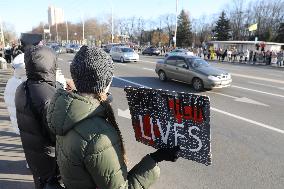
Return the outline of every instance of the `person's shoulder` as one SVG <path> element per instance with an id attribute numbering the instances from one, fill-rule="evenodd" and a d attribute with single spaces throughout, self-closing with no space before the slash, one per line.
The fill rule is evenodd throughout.
<path id="1" fill-rule="evenodd" d="M 102 118 L 100 117 L 93 117 L 95 118 L 85 120 L 77 124 L 79 125 L 75 127 L 74 130 L 81 138 L 82 139 L 86 141 L 87 145 L 86 153 L 91 154 L 101 153 L 102 152 L 109 148 L 113 147 L 120 144 L 120 141 L 117 133 L 115 129 Z"/>

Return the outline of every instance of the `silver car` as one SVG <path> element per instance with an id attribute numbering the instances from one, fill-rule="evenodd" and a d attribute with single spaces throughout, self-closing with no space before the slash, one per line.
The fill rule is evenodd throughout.
<path id="1" fill-rule="evenodd" d="M 115 46 L 116 47 L 112 47 L 110 51 L 110 56 L 111 56 L 113 60 L 117 60 L 123 63 L 124 62 L 129 62 L 133 61 L 135 62 L 139 61 L 139 55 L 131 48 L 127 47 Z"/>
<path id="2" fill-rule="evenodd" d="M 230 86 L 232 82 L 231 75 L 227 72 L 216 68 L 212 66 L 204 60 L 198 57 L 193 56 L 181 55 L 175 56 L 169 56 L 163 60 L 159 60 L 156 65 L 156 69 L 155 70 L 158 75 L 160 80 L 165 81 L 168 79 L 172 79 L 184 82 L 191 84 L 195 90 L 200 91 L 205 88 L 209 89 L 216 88 L 221 88 Z"/>
<path id="3" fill-rule="evenodd" d="M 165 57 L 176 55 L 185 55 L 194 56 L 194 53 L 185 49 L 175 49 L 165 54 Z"/>

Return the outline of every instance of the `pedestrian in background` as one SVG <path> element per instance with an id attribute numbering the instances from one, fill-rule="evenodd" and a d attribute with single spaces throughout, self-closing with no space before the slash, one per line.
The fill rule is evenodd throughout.
<path id="1" fill-rule="evenodd" d="M 108 189 L 124 188 L 135 189 L 148 188 L 158 179 L 160 172 L 157 163 L 164 160 L 169 161 L 175 161 L 177 158 L 178 147 L 174 148 L 160 149 L 153 153 L 144 157 L 141 161 L 128 172 L 126 165 L 126 155 L 122 135 L 115 118 L 114 113 L 107 94 L 113 78 L 114 65 L 110 56 L 102 50 L 98 48 L 92 48 L 84 45 L 76 54 L 70 66 L 71 75 L 76 87 L 78 93 L 69 92 L 62 90 L 58 90 L 51 102 L 48 112 L 48 123 L 50 128 L 56 135 L 56 149 L 58 160 L 59 169 L 65 186 L 69 189 L 89 189 L 93 188 Z"/>
<path id="2" fill-rule="evenodd" d="M 250 57 L 250 53 L 248 49 L 247 49 L 244 54 L 245 59 L 245 63 L 247 63 Z"/>
<path id="3" fill-rule="evenodd" d="M 4 52 L 5 58 L 7 62 L 7 63 L 11 63 L 12 50 L 9 44 L 4 48 Z"/>
<path id="4" fill-rule="evenodd" d="M 227 48 L 222 55 L 222 63 L 224 61 L 227 56 L 227 50 L 228 52 Z"/>
<path id="5" fill-rule="evenodd" d="M 61 188 L 58 181 L 59 172 L 55 156 L 55 136 L 50 131 L 47 125 L 46 117 L 48 105 L 51 98 L 56 92 L 55 84 L 56 82 L 56 55 L 53 50 L 47 47 L 36 45 L 38 46 L 32 46 L 25 50 L 25 54 L 24 56 L 27 80 L 18 86 L 16 93 L 15 100 L 17 121 L 20 133 L 22 143 L 27 162 L 33 175 L 35 186 L 36 189 L 44 189 L 46 186 L 51 185 Z"/>
<path id="6" fill-rule="evenodd" d="M 0 64 L 6 64 L 7 62 L 5 58 L 4 59 L 2 53 L 0 53 Z"/>
<path id="7" fill-rule="evenodd" d="M 277 54 L 277 64 L 280 68 L 281 67 L 283 66 L 283 62 L 284 56 L 283 58 L 284 55 L 283 50 L 280 50 Z"/>

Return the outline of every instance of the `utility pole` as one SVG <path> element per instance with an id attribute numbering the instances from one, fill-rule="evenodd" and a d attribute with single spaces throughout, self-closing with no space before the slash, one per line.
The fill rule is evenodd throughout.
<path id="1" fill-rule="evenodd" d="M 56 42 L 58 42 L 58 33 L 57 20 L 56 23 Z"/>
<path id="2" fill-rule="evenodd" d="M 83 27 L 82 30 L 83 34 L 82 35 L 83 43 L 85 39 L 85 27 L 84 20 L 83 13 L 81 14 L 82 26 Z"/>
<path id="3" fill-rule="evenodd" d="M 111 0 L 111 40 L 113 44 L 114 36 L 114 29 L 113 16 L 113 1 Z"/>
<path id="4" fill-rule="evenodd" d="M 177 31 L 178 17 L 178 0 L 176 0 L 176 22 L 174 36 L 174 40 L 173 38 L 174 44 L 174 48 L 176 48 L 176 41 Z"/>
<path id="5" fill-rule="evenodd" d="M 68 43 L 68 35 L 69 37 L 68 30 L 68 23 L 66 19 L 66 43 Z"/>
<path id="6" fill-rule="evenodd" d="M 5 41 L 4 37 L 3 28 L 2 18 L 0 16 L 0 22 L 1 36 L 1 40 L 3 45 L 3 49 L 5 46 Z"/>

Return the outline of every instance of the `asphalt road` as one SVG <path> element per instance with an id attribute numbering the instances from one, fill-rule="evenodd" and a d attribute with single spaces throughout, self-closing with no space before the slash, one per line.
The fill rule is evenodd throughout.
<path id="1" fill-rule="evenodd" d="M 224 69 L 232 74 L 233 82 L 231 87 L 223 89 L 217 89 L 200 93 L 209 96 L 211 105 L 212 158 L 213 164 L 208 167 L 188 160 L 180 159 L 175 163 L 164 162 L 160 163 L 161 171 L 161 176 L 159 180 L 152 188 L 161 189 L 210 188 L 217 189 L 240 188 L 277 189 L 284 188 L 284 94 L 284 70 L 277 69 L 261 66 L 244 65 L 212 62 L 214 66 Z M 129 163 L 129 170 L 145 155 L 155 150 L 135 141 L 134 133 L 131 125 L 131 121 L 127 116 L 123 117 L 118 115 L 118 108 L 123 111 L 128 109 L 125 93 L 123 90 L 125 86 L 143 86 L 155 88 L 194 93 L 190 85 L 173 81 L 161 82 L 154 71 L 155 67 L 155 63 L 159 57 L 140 56 L 140 62 L 136 63 L 115 63 L 115 77 L 111 89 L 114 99 L 113 105 L 120 128 L 124 137 Z M 66 78 L 70 78 L 69 67 L 74 55 L 70 54 L 62 54 L 58 60 L 58 64 Z"/>

